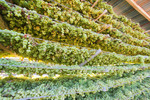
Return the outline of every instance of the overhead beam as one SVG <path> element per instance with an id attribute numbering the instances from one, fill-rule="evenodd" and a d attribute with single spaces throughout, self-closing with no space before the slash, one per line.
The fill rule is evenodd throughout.
<path id="1" fill-rule="evenodd" d="M 133 0 L 126 0 L 129 4 L 141 14 L 149 21 L 150 21 L 150 15 L 148 15 L 148 13 L 142 8 Z"/>

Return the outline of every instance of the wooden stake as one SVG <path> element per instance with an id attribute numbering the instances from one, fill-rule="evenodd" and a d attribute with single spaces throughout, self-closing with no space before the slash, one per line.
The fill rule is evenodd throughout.
<path id="1" fill-rule="evenodd" d="M 92 8 L 97 4 L 99 0 L 96 0 L 92 6 L 90 7 Z"/>
<path id="2" fill-rule="evenodd" d="M 150 37 L 146 37 L 148 38 L 145 38 L 145 40 L 148 39 L 150 39 Z"/>
<path id="3" fill-rule="evenodd" d="M 143 34 L 146 33 L 150 32 L 150 30 L 148 30 L 143 33 Z M 145 40 L 148 39 L 150 39 L 150 37 L 146 37 L 148 38 L 145 38 Z"/>
<path id="4" fill-rule="evenodd" d="M 105 11 L 100 15 L 99 16 L 98 18 L 93 21 L 96 21 L 106 13 L 107 13 L 107 10 L 103 10 Z"/>
<path id="5" fill-rule="evenodd" d="M 98 49 L 94 55 L 93 55 L 87 60 L 79 65 L 80 67 L 84 65 L 95 57 L 101 52 L 102 52 L 100 48 L 99 51 Z"/>
<path id="6" fill-rule="evenodd" d="M 147 33 L 150 32 L 150 30 L 148 30 L 143 33 Z"/>
<path id="7" fill-rule="evenodd" d="M 107 27 L 103 29 L 96 33 L 99 33 L 109 28 L 110 27 L 112 26 L 109 24 L 106 26 Z M 105 25 L 106 25 L 106 24 L 105 23 Z"/>

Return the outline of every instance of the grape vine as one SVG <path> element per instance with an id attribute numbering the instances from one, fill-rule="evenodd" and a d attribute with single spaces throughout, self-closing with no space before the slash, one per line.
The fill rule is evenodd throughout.
<path id="1" fill-rule="evenodd" d="M 135 72 L 139 70 L 145 70 L 150 69 L 150 65 L 149 64 L 141 65 L 132 65 L 108 66 L 92 66 L 94 67 L 88 66 L 81 67 L 77 66 L 69 66 L 61 65 L 57 66 L 59 65 L 52 66 L 46 65 L 42 63 L 30 63 L 22 62 L 6 59 L 2 58 L 4 59 L 0 59 L 0 71 L 7 73 L 10 75 L 13 73 L 22 74 L 24 74 L 26 76 L 33 75 L 35 73 L 39 75 L 48 74 L 46 75 L 53 76 L 57 74 L 61 75 L 61 76 L 69 74 L 72 75 L 80 75 L 89 76 L 93 74 L 98 75 L 117 75 L 122 76 L 123 73 Z"/>
<path id="2" fill-rule="evenodd" d="M 0 34 L 1 38 L 0 40 L 3 45 L 6 46 L 10 46 L 11 44 L 11 49 L 21 56 L 26 57 L 37 60 L 42 60 L 45 62 L 51 62 L 60 64 L 71 65 L 78 65 L 84 62 L 93 55 L 95 54 L 96 50 L 90 49 L 92 50 L 89 50 L 85 48 L 79 49 L 75 47 L 73 47 L 63 46 L 57 43 L 49 43 L 46 41 L 42 43 L 38 43 L 34 41 L 34 40 L 30 35 L 17 33 L 17 32 L 6 30 L 0 30 Z M 149 56 L 143 56 L 139 55 L 135 56 L 128 56 L 114 53 L 106 52 L 102 52 L 86 64 L 87 65 L 93 66 L 96 65 L 108 65 L 113 64 L 132 63 L 142 63 L 140 64 L 149 63 L 150 61 L 150 60 Z"/>
<path id="3" fill-rule="evenodd" d="M 4 0 L 0 0 L 0 16 L 2 21 L 6 21 L 5 24 L 8 24 L 10 31 L 4 28 L 0 29 L 0 99 L 5 100 L 20 100 L 39 99 L 62 100 L 132 100 L 130 99 L 139 100 L 150 99 L 150 45 L 149 35 L 141 28 L 138 23 L 134 23 L 129 19 L 124 16 L 115 14 L 111 6 L 100 0 L 12 0 L 9 2 Z"/>
<path id="4" fill-rule="evenodd" d="M 102 2 L 102 0 L 98 0 L 98 2 L 95 7 L 94 5 L 95 10 L 96 9 L 105 9 L 109 12 L 108 13 L 113 15 L 113 19 L 116 19 L 124 23 L 124 25 L 128 25 L 129 26 L 134 30 L 138 30 L 138 31 L 143 33 L 145 31 L 140 27 L 139 23 L 135 23 L 131 21 L 131 20 L 126 17 L 122 15 L 119 15 L 119 16 L 116 14 L 115 13 L 113 10 L 112 6 L 107 4 L 106 2 Z M 88 1 L 93 4 L 96 0 L 85 0 Z"/>
<path id="5" fill-rule="evenodd" d="M 99 49 L 99 48 L 105 51 L 115 52 L 120 54 L 133 55 L 139 55 L 137 54 L 144 55 L 150 55 L 150 49 L 144 48 L 146 47 L 141 47 L 127 44 L 122 42 L 121 40 L 115 39 L 112 38 L 107 35 L 99 34 L 97 34 L 89 30 L 86 30 L 82 28 L 77 28 L 66 23 L 58 23 L 54 21 L 46 16 L 42 16 L 32 11 L 29 11 L 24 8 L 24 9 L 17 6 L 13 7 L 12 7 L 11 11 L 3 11 L 3 14 L 7 14 L 4 16 L 7 21 L 10 22 L 10 28 L 15 30 L 19 32 L 31 34 L 31 35 L 40 37 L 41 38 L 55 41 L 68 43 L 71 44 L 77 45 Z M 16 18 L 17 16 L 17 20 Z"/>
<path id="6" fill-rule="evenodd" d="M 92 8 L 90 3 L 88 2 L 82 2 L 79 0 L 76 1 L 72 0 L 68 0 L 70 1 L 66 0 L 61 1 L 59 0 L 54 0 L 57 2 L 65 5 L 68 6 L 68 7 L 73 9 L 84 14 L 85 15 L 90 16 L 95 19 L 104 11 L 104 9 L 100 9 Z M 131 30 L 133 29 L 129 26 L 126 26 L 122 23 L 124 22 L 119 22 L 115 19 L 113 19 L 114 16 L 110 14 L 108 15 L 109 14 L 105 15 L 98 20 L 101 22 L 103 22 L 108 24 L 112 24 L 114 28 L 115 27 L 119 29 L 121 30 L 119 31 L 126 32 L 128 34 L 132 35 L 132 36 L 137 38 L 140 39 L 145 39 L 147 36 L 144 34 L 138 31 Z M 53 2 L 53 0 L 52 0 L 46 0 L 44 1 Z M 129 25 L 130 23 L 131 25 L 131 21 L 127 21 Z M 128 18 L 123 19 L 123 18 L 121 19 L 125 20 Z M 77 7 L 78 6 L 80 7 Z"/>
<path id="7" fill-rule="evenodd" d="M 36 0 L 30 1 L 21 0 L 18 2 L 19 1 L 15 2 L 13 2 L 19 5 L 20 6 L 25 7 L 31 10 L 34 10 L 41 14 L 48 16 L 51 18 L 62 21 L 64 22 L 64 21 L 68 23 L 79 27 L 80 26 L 81 26 L 86 29 L 90 29 L 95 32 L 98 32 L 102 30 L 105 30 L 105 29 L 107 26 L 108 25 L 98 24 L 93 21 L 89 21 L 89 19 L 83 18 L 82 15 L 76 12 L 71 11 L 70 9 L 62 11 L 61 12 L 61 8 L 58 7 L 53 4 L 45 2 L 41 0 L 39 1 L 40 0 Z M 120 31 L 114 28 L 110 28 L 108 29 L 107 30 L 108 31 L 102 31 L 103 34 L 108 34 L 112 37 L 120 39 L 124 42 L 130 44 L 138 46 L 146 47 L 149 48 L 149 42 L 148 42 L 144 40 L 140 40 L 136 38 L 134 38 L 128 34 L 121 33 Z M 75 16 L 77 17 L 72 17 Z"/>
<path id="8" fill-rule="evenodd" d="M 92 93 L 94 93 L 102 91 L 109 91 L 109 89 L 118 87 L 122 86 L 126 84 L 132 84 L 138 81 L 142 81 L 143 80 L 150 75 L 149 72 L 149 71 L 140 72 L 130 76 L 119 79 L 113 79 L 115 80 L 111 79 L 113 78 L 105 80 L 99 79 L 95 80 L 93 77 L 93 79 L 89 79 L 75 78 L 75 77 L 72 79 L 71 80 L 66 78 L 67 79 L 60 80 L 62 79 L 52 81 L 51 79 L 45 80 L 39 80 L 39 82 L 36 80 L 23 79 L 21 80 L 16 79 L 8 78 L 2 80 L 3 84 L 0 85 L 4 87 L 1 88 L 1 96 L 5 97 L 7 94 L 7 98 L 20 99 L 30 97 L 38 97 L 42 95 L 51 97 L 51 99 L 63 99 L 67 96 L 71 96 L 70 95 L 74 98 L 76 97 L 76 92 L 82 96 L 84 96 L 84 93 L 87 94 L 92 91 Z M 16 80 L 18 81 L 15 81 Z M 87 92 L 84 92 L 85 91 Z M 54 95 L 56 96 L 53 96 Z"/>

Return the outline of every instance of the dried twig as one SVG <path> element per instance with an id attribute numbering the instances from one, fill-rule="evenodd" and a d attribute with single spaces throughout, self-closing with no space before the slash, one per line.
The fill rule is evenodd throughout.
<path id="1" fill-rule="evenodd" d="M 100 16 L 93 21 L 96 21 L 106 13 L 107 13 L 107 10 L 103 10 L 105 11 L 100 15 L 98 15 Z"/>
<path id="2" fill-rule="evenodd" d="M 87 60 L 79 65 L 79 66 L 83 66 L 84 65 L 95 57 L 101 52 L 102 52 L 100 48 L 99 51 L 98 49 L 94 55 L 93 55 Z"/>
<path id="3" fill-rule="evenodd" d="M 146 33 L 150 32 L 150 30 L 148 30 L 143 33 L 143 34 Z"/>
<path id="4" fill-rule="evenodd" d="M 92 8 L 97 4 L 99 0 L 96 0 L 92 6 L 90 7 Z"/>
<path id="5" fill-rule="evenodd" d="M 148 39 L 150 39 L 150 37 L 146 37 L 148 38 L 145 38 L 145 40 Z"/>
<path id="6" fill-rule="evenodd" d="M 97 33 L 99 33 L 109 28 L 110 27 L 112 26 L 110 24 L 106 25 L 105 23 L 105 28 L 104 28 Z"/>

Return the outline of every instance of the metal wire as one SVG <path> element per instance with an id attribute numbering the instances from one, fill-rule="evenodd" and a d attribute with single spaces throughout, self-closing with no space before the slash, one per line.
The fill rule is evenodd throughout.
<path id="1" fill-rule="evenodd" d="M 52 67 L 37 67 L 37 66 L 17 66 L 17 65 L 11 65 L 11 66 L 15 66 L 15 67 L 46 68 L 46 69 L 67 69 L 67 70 L 74 70 L 74 69 L 71 69 L 71 68 L 59 68 L 60 67 L 52 68 Z M 52 96 L 29 97 L 30 98 L 16 99 L 16 100 L 26 100 L 26 99 L 38 99 L 38 98 L 45 98 L 45 97 L 54 97 L 59 95 L 52 95 Z M 2 65 L 2 66 L 10 66 L 10 65 L 7 64 L 0 64 L 0 65 Z M 90 91 L 83 91 L 85 93 L 85 92 L 94 92 L 95 90 L 90 90 Z M 84 69 L 84 70 L 94 70 L 97 71 L 97 69 Z M 57 20 L 53 19 L 54 21 L 62 22 Z M 75 70 L 83 70 L 80 68 L 80 69 L 75 69 Z M 72 94 L 72 93 L 68 93 L 64 95 L 67 95 L 67 94 Z M 40 14 L 37 15 L 44 16 Z M 44 17 L 50 18 L 49 17 L 45 16 Z M 135 94 L 134 96 L 140 93 Z M 80 92 L 76 92 L 76 93 L 80 93 Z M 129 99 L 132 97 L 128 98 Z M 148 77 L 150 77 L 149 75 Z M 109 87 L 110 89 L 111 87 Z M 145 90 L 143 92 L 147 90 Z M 53 0 L 52 1 L 53 1 Z M 63 95 L 63 94 L 62 94 Z M 133 97 L 133 96 L 132 96 Z"/>
<path id="2" fill-rule="evenodd" d="M 76 12 L 81 15 L 89 19 L 96 20 L 92 18 L 78 12 L 79 11 L 72 10 L 75 12 Z M 52 1 L 63 7 L 66 7 L 64 8 L 70 9 L 70 8 L 64 5 L 57 2 L 53 0 L 50 1 Z M 104 24 L 103 25 L 106 23 L 100 22 L 97 20 L 98 21 L 94 21 L 100 24 Z M 122 34 L 126 34 L 121 31 L 117 29 L 118 31 Z M 113 28 L 111 29 L 116 29 L 116 28 L 111 27 Z M 87 2 L 91 4 L 92 5 L 90 2 L 86 1 Z M 135 39 L 139 39 L 134 37 L 133 37 Z M 100 9 L 99 7 L 95 6 L 96 7 Z M 129 25 L 129 27 L 130 27 L 130 26 Z M 141 46 L 140 45 L 140 47 L 141 47 Z"/>
<path id="3" fill-rule="evenodd" d="M 33 99 L 37 99 L 49 97 L 54 97 L 62 95 L 70 95 L 74 93 L 67 93 L 65 94 L 56 95 L 48 96 L 43 96 L 35 97 L 31 97 L 19 99 L 13 99 L 16 100 L 22 100 Z M 93 92 L 94 92 L 94 90 L 90 90 L 90 91 L 76 92 L 74 94 L 80 93 Z"/>
<path id="4" fill-rule="evenodd" d="M 46 69 L 67 69 L 67 70 L 74 70 L 74 69 L 70 69 L 70 68 L 59 68 L 60 67 L 52 68 L 52 67 L 37 67 L 37 66 L 17 66 L 17 65 L 11 65 L 11 66 L 15 66 L 15 67 L 46 68 Z M 26 99 L 38 99 L 38 98 L 54 97 L 59 95 L 52 95 L 52 96 L 29 97 L 30 98 L 16 99 L 16 100 L 26 100 Z M 0 64 L 0 65 L 2 65 L 2 66 L 10 66 L 10 65 L 7 64 Z M 95 90 L 90 90 L 90 91 L 83 91 L 85 93 L 85 92 L 94 92 Z M 96 70 L 97 71 L 97 69 L 84 69 L 84 70 Z M 67 94 L 64 94 L 64 95 L 72 94 L 72 93 L 67 93 Z M 81 68 L 80 69 L 75 69 L 75 70 L 82 70 Z M 55 20 L 55 21 L 61 22 L 61 21 Z M 44 16 L 40 14 L 37 15 Z M 76 92 L 76 94 L 81 92 Z M 140 93 L 135 94 L 134 96 Z M 141 92 L 147 91 L 145 90 Z M 129 99 L 132 97 L 128 98 Z M 148 77 L 150 77 L 149 75 Z M 110 86 L 109 88 L 111 88 Z M 52 0 L 53 1 L 53 0 Z M 46 17 L 46 16 L 45 17 Z M 49 18 L 49 17 L 48 17 Z M 53 19 L 54 20 L 54 19 Z M 63 95 L 63 94 L 62 94 Z M 133 97 L 133 96 L 132 96 Z"/>
<path id="5" fill-rule="evenodd" d="M 68 68 L 70 67 L 66 68 L 59 68 L 63 66 L 57 67 L 50 67 L 46 66 L 48 67 L 44 67 L 32 66 L 24 66 L 12 65 L 4 64 L 0 64 L 0 66 L 9 66 L 18 67 L 31 68 L 35 68 L 48 69 L 60 69 L 69 70 L 89 70 L 96 71 L 100 71 L 100 69 L 92 69 L 86 68 L 84 69 L 83 67 L 81 68 Z M 102 71 L 105 72 L 109 72 L 107 71 Z"/>
<path id="6" fill-rule="evenodd" d="M 68 45 L 70 46 L 83 48 L 88 49 L 95 50 L 96 52 L 96 49 L 94 49 L 86 47 L 77 46 L 65 43 L 58 42 L 46 40 L 44 39 L 32 37 L 33 39 L 37 39 L 43 41 L 54 43 L 57 43 L 61 45 L 61 44 Z M 0 32 L 4 33 L 2 32 L 13 34 L 18 32 L 16 32 L 12 31 L 14 32 L 10 31 L 6 30 L 8 31 L 4 30 L 0 30 Z M 112 52 L 101 51 L 104 53 L 110 53 Z M 150 56 L 143 56 L 144 58 L 148 58 Z M 130 57 L 135 57 L 133 56 L 127 55 Z M 23 33 L 19 33 L 19 34 L 24 35 Z M 124 55 L 122 54 L 116 54 L 119 55 Z M 126 44 L 129 45 L 131 44 Z"/>
<path id="7" fill-rule="evenodd" d="M 31 97 L 19 99 L 13 99 L 16 100 L 22 100 L 33 99 L 37 99 L 49 97 L 54 97 L 59 96 L 61 95 L 54 95 L 50 96 L 43 96 L 35 97 Z M 140 94 L 140 93 L 136 93 L 136 94 L 132 96 L 127 99 L 128 100 L 133 97 L 139 94 Z M 83 91 L 84 93 L 89 92 L 96 92 L 93 90 L 89 91 Z M 73 93 L 68 93 L 66 94 L 60 94 L 63 95 L 71 95 Z M 143 90 L 141 93 L 142 93 L 146 91 L 147 90 Z M 80 93 L 82 92 L 77 92 L 74 94 Z M 150 89 L 149 87 L 148 89 Z"/>
<path id="8" fill-rule="evenodd" d="M 47 17 L 48 19 L 52 19 L 53 21 L 60 22 L 60 23 L 64 23 L 64 22 L 54 19 L 48 17 L 48 16 L 42 15 L 36 12 L 33 12 L 33 11 L 29 10 L 26 9 L 26 11 L 31 11 L 32 13 L 34 13 L 40 16 Z M 53 0 L 50 0 L 58 4 L 58 5 L 62 6 L 68 9 L 71 9 L 68 7 L 64 5 L 61 4 Z M 22 9 L 20 6 L 10 3 L 7 2 L 8 4 L 16 6 Z M 70 24 L 69 25 L 77 28 L 80 28 L 76 26 L 74 26 Z M 75 12 L 76 12 L 82 15 L 82 16 L 85 16 L 82 14 L 76 11 Z M 125 34 L 117 29 L 120 33 Z M 98 34 L 95 32 L 92 31 L 92 33 L 94 33 L 94 34 Z M 131 46 L 131 44 L 127 44 L 127 43 L 124 44 L 129 45 Z M 111 39 L 114 39 L 115 40 L 115 38 L 111 37 Z M 83 29 L 83 32 L 84 30 L 88 30 L 88 29 Z M 116 29 L 116 28 L 112 28 L 112 29 Z M 147 49 L 146 47 L 143 47 Z M 139 47 L 141 47 L 140 45 Z M 87 17 L 90 18 L 90 17 Z M 105 34 L 102 34 L 105 35 Z M 134 38 L 137 39 L 137 38 Z M 123 43 L 122 41 L 121 42 Z M 105 24 L 103 23 L 103 24 Z M 73 11 L 74 11 L 74 10 Z M 94 19 L 93 19 L 94 20 Z M 98 21 L 99 22 L 99 21 Z"/>
<path id="9" fill-rule="evenodd" d="M 35 66 L 24 66 L 14 65 L 4 64 L 0 64 L 0 66 L 9 66 L 18 67 L 31 68 L 35 68 L 48 69 L 54 69 L 67 70 L 87 70 L 96 71 L 109 72 L 110 70 L 105 69 L 105 71 L 101 69 L 93 68 L 92 67 L 90 68 L 78 67 L 80 68 L 70 68 L 71 66 L 67 68 L 61 68 L 64 66 L 58 66 L 54 67 L 56 66 L 51 67 L 47 66 L 43 67 Z M 142 69 L 149 68 L 150 66 L 148 67 L 149 66 L 145 67 L 147 66 L 142 66 L 140 67 L 136 70 Z M 125 68 L 125 70 L 129 70 L 133 68 L 131 67 L 127 68 Z M 120 69 L 118 68 L 117 70 L 117 68 L 113 71 L 117 71 Z M 105 66 L 99 66 L 99 68 L 103 67 Z M 114 67 L 116 66 L 111 66 Z M 106 66 L 105 68 L 107 68 Z M 65 67 L 66 67 L 66 66 L 65 65 Z"/>
<path id="10" fill-rule="evenodd" d="M 14 100 L 40 99 L 40 98 L 47 98 L 47 97 L 56 97 L 56 96 L 60 96 L 60 95 L 71 95 L 71 94 L 78 94 L 78 93 L 89 93 L 89 92 L 95 92 L 95 90 L 83 91 L 82 92 L 75 92 L 75 93 L 66 93 L 66 94 L 60 94 L 60 95 L 52 95 L 52 96 L 39 96 L 39 97 L 28 97 L 28 98 L 22 98 L 22 99 L 14 99 Z M 105 92 L 108 91 L 108 90 L 106 90 L 106 87 L 103 87 L 103 89 L 100 90 Z M 110 88 L 116 87 L 116 85 L 111 87 L 108 87 L 109 90 Z M 133 96 L 128 98 L 128 99 L 132 98 Z M 125 82 L 125 85 L 127 82 Z M 124 84 L 121 84 L 120 86 Z M 134 96 L 138 94 L 135 94 Z M 137 79 L 136 81 L 138 81 Z M 147 78 L 147 77 L 144 77 Z M 146 91 L 146 90 L 143 90 Z M 150 89 L 150 88 L 149 88 Z M 97 91 L 98 91 L 98 90 Z M 139 93 L 138 93 L 139 94 Z"/>

